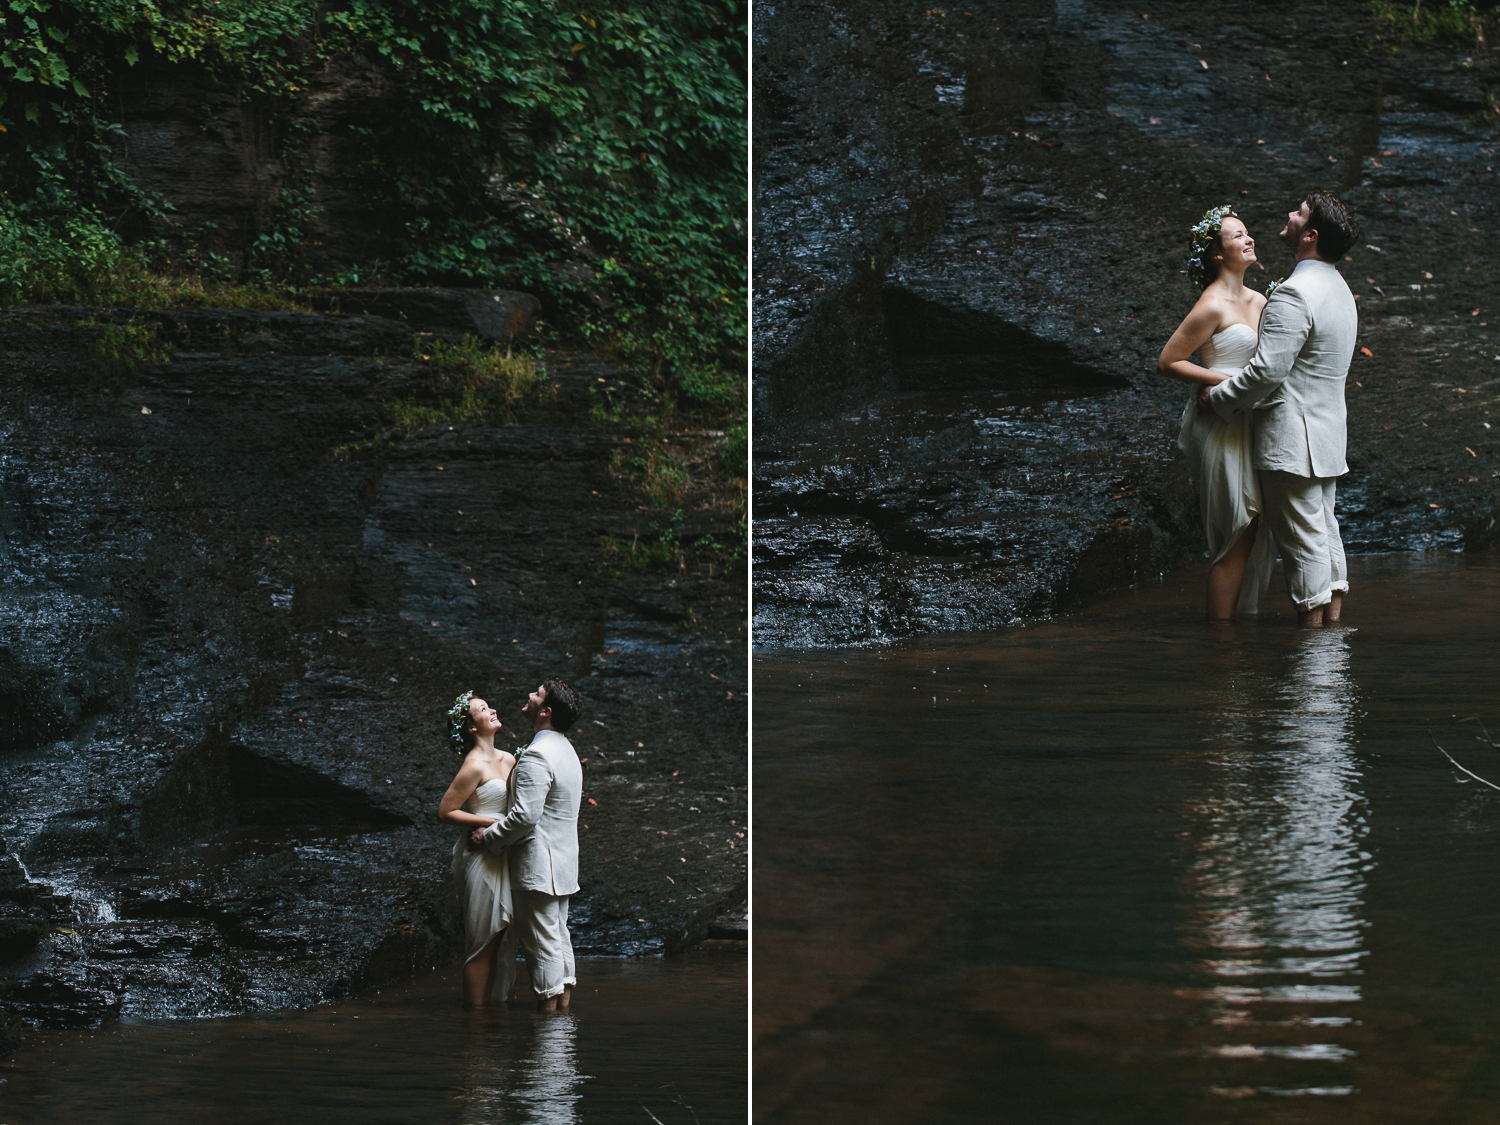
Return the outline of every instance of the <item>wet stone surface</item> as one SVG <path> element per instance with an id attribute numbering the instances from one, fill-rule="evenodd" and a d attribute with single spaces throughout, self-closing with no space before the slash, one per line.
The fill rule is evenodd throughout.
<path id="1" fill-rule="evenodd" d="M 458 760 L 446 749 L 443 713 L 458 690 L 471 687 L 500 708 L 507 745 L 519 738 L 523 696 L 548 674 L 570 679 L 586 704 L 572 738 L 586 766 L 582 883 L 572 914 L 576 946 L 590 954 L 652 953 L 693 943 L 744 896 L 744 576 L 603 568 L 600 539 L 652 535 L 652 515 L 610 468 L 611 453 L 645 439 L 629 426 L 589 422 L 589 388 L 629 377 L 593 355 L 549 353 L 554 395 L 510 424 L 440 425 L 390 445 L 361 444 L 381 427 L 377 403 L 409 392 L 424 376 L 410 355 L 412 326 L 369 316 L 186 311 L 150 315 L 176 347 L 169 361 L 133 372 L 92 355 L 108 313 L 25 308 L 0 315 L 0 516 L 5 566 L 0 579 L 0 1011 L 12 1031 L 29 1021 L 84 1027 L 116 1014 L 159 1017 L 284 1008 L 347 993 L 454 957 L 462 928 L 447 872 L 455 833 L 434 816 Z M 685 512 L 684 536 L 726 533 L 721 509 Z M 674 450 L 690 458 L 699 440 L 674 434 Z"/>
<path id="2" fill-rule="evenodd" d="M 771 646 L 858 643 L 941 629 L 989 627 L 1151 576 L 1203 551 L 1192 483 L 1174 443 L 1186 389 L 1155 374 L 1156 354 L 1194 300 L 1182 271 L 1186 230 L 1209 206 L 1233 202 L 1256 238 L 1265 269 L 1248 275 L 1255 286 L 1286 274 L 1292 262 L 1275 238 L 1286 211 L 1317 185 L 1343 191 L 1363 220 L 1366 239 L 1340 267 L 1361 301 L 1361 335 L 1348 386 L 1351 474 L 1341 482 L 1339 515 L 1352 551 L 1476 549 L 1496 538 L 1495 390 L 1500 386 L 1500 287 L 1487 243 L 1500 211 L 1491 92 L 1500 86 L 1500 63 L 1490 54 L 1407 47 L 1392 55 L 1377 46 L 1364 4 L 1335 4 L 1306 19 L 1254 5 L 1172 3 L 1143 12 L 1104 0 L 995 4 L 958 11 L 866 4 L 858 13 L 807 1 L 757 10 L 757 161 L 756 351 L 757 641 Z"/>

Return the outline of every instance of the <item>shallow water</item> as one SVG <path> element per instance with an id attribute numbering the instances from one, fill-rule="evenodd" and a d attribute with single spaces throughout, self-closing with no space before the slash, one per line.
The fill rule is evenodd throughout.
<path id="1" fill-rule="evenodd" d="M 696 951 L 660 960 L 583 959 L 579 987 L 570 1016 L 545 1016 L 520 1007 L 466 1015 L 458 1002 L 458 966 L 422 975 L 406 985 L 308 1010 L 205 1020 L 118 1023 L 93 1032 L 51 1031 L 37 1035 L 0 1067 L 0 1121 L 13 1125 L 29 1122 L 209 1122 L 240 1125 L 263 1122 L 524 1123 L 551 1125 L 616 1121 L 677 1123 L 742 1122 L 745 1117 L 745 958 L 741 953 Z"/>
<path id="2" fill-rule="evenodd" d="M 756 666 L 756 1116 L 763 1121 L 993 1121 L 1053 1123 L 1493 1121 L 1500 1095 L 1500 793 L 1460 776 L 1435 749 L 1432 735 L 1464 765 L 1500 785 L 1500 750 L 1478 741 L 1476 715 L 1500 737 L 1499 558 L 1447 555 L 1356 557 L 1345 628 L 1299 632 L 1284 612 L 1241 625 L 1208 627 L 1200 619 L 1202 573 L 1182 574 L 1049 623 L 992 633 L 936 636 L 885 649 L 762 656 Z"/>

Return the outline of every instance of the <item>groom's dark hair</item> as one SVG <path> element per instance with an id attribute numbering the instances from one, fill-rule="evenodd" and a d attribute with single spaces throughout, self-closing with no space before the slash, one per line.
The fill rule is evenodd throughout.
<path id="1" fill-rule="evenodd" d="M 545 692 L 545 698 L 543 706 L 551 709 L 551 725 L 554 730 L 561 732 L 568 730 L 577 719 L 581 705 L 578 693 L 571 687 L 560 680 L 548 679 L 542 685 Z"/>
<path id="2" fill-rule="evenodd" d="M 1318 233 L 1317 254 L 1323 261 L 1338 263 L 1358 241 L 1361 234 L 1360 225 L 1352 210 L 1332 191 L 1314 190 L 1306 198 L 1311 213 L 1306 227 Z"/>

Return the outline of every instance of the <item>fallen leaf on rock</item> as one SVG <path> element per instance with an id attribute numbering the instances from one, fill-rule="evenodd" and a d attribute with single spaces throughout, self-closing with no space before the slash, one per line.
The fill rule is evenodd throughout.
<path id="1" fill-rule="evenodd" d="M 592 798 L 588 798 L 587 802 L 590 806 L 598 807 L 598 802 Z"/>
<path id="2" fill-rule="evenodd" d="M 1373 358 L 1373 352 L 1367 347 L 1360 347 L 1360 353 L 1367 357 Z"/>
<path id="3" fill-rule="evenodd" d="M 1477 453 L 1470 448 L 1466 446 L 1465 448 L 1467 452 L 1469 452 L 1471 456 L 1477 457 Z"/>

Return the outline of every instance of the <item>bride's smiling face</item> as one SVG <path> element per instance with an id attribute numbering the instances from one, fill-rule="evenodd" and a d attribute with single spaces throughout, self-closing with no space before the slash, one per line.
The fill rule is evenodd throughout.
<path id="1" fill-rule="evenodd" d="M 487 705 L 483 699 L 473 698 L 470 702 L 470 721 L 479 736 L 489 735 L 501 729 L 502 725 L 495 710 Z"/>
<path id="2" fill-rule="evenodd" d="M 1222 252 L 1214 255 L 1227 267 L 1243 266 L 1256 261 L 1255 244 L 1243 222 L 1233 217 L 1227 217 L 1222 220 L 1220 232 Z"/>

